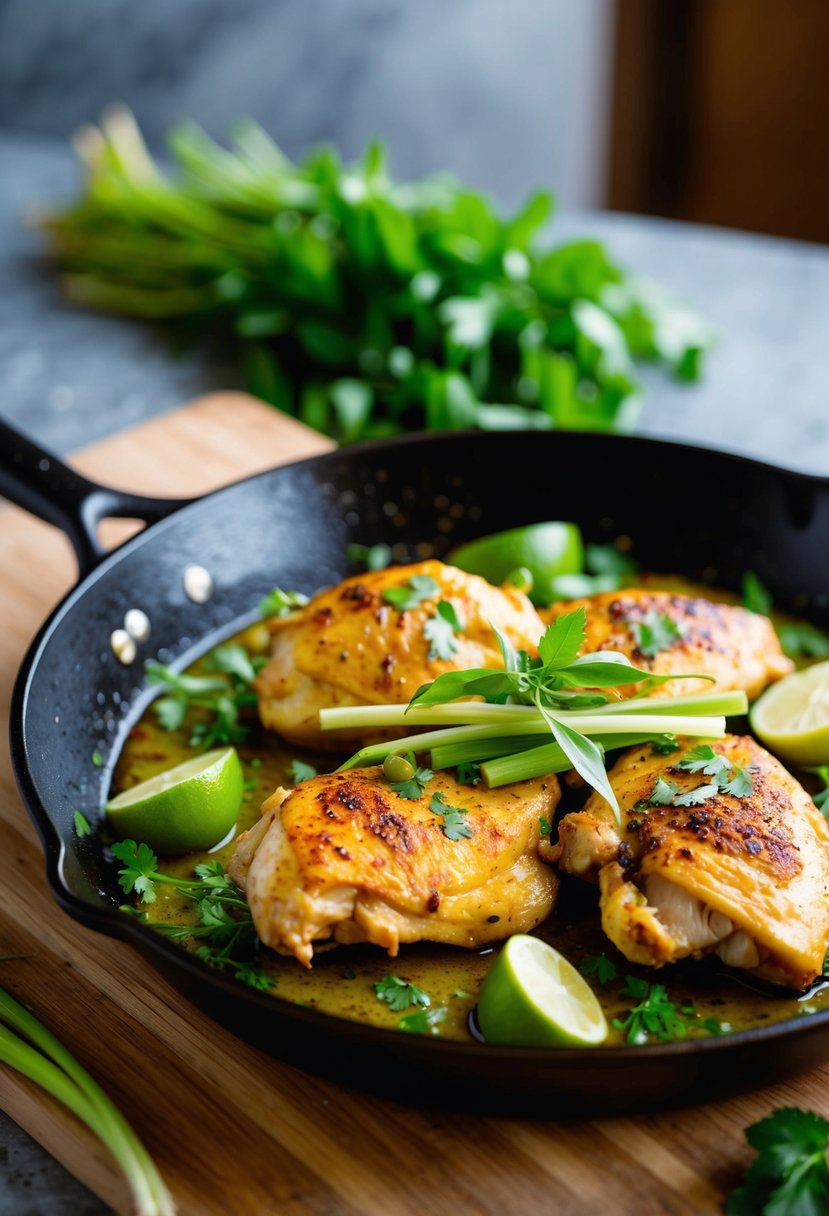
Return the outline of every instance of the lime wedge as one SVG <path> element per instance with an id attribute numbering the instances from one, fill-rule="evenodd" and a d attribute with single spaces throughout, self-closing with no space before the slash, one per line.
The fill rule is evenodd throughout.
<path id="1" fill-rule="evenodd" d="M 602 1043 L 608 1033 L 607 1022 L 595 994 L 579 972 L 552 946 L 530 935 L 515 935 L 508 940 L 487 973 L 480 992 L 477 1010 L 478 1023 L 488 1043 L 518 1046 L 593 1046 Z"/>
<path id="2" fill-rule="evenodd" d="M 448 562 L 467 572 L 480 575 L 495 585 L 501 584 L 515 571 L 523 567 L 531 572 L 534 587 L 530 593 L 531 600 L 538 605 L 546 605 L 553 601 L 553 580 L 561 575 L 580 573 L 583 569 L 583 547 L 581 533 L 575 524 L 567 522 L 547 522 L 493 534 L 462 545 L 449 555 Z"/>
<path id="3" fill-rule="evenodd" d="M 751 708 L 749 716 L 752 728 L 758 737 L 782 758 L 801 765 L 820 765 L 829 763 L 829 662 L 822 662 L 789 675 L 767 689 Z"/>
<path id="4" fill-rule="evenodd" d="M 244 781 L 241 764 L 236 749 L 230 747 L 207 752 L 153 777 L 112 798 L 105 807 L 109 823 L 120 837 L 129 837 L 149 845 L 155 851 L 164 854 L 184 853 L 210 848 L 224 838 L 235 823 L 242 802 Z"/>

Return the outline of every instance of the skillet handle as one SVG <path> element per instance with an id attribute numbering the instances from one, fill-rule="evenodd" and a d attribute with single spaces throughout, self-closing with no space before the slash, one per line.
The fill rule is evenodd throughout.
<path id="1" fill-rule="evenodd" d="M 183 499 L 157 499 L 118 491 L 93 482 L 71 469 L 52 453 L 44 449 L 0 418 L 0 494 L 25 510 L 58 527 L 68 536 L 75 552 L 81 578 L 90 573 L 107 554 L 97 535 L 97 524 L 105 517 L 136 518 L 148 523 L 164 518 L 191 500 Z"/>

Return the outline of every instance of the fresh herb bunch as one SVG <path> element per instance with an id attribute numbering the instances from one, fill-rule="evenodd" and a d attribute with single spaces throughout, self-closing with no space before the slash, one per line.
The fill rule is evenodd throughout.
<path id="1" fill-rule="evenodd" d="M 255 959 L 258 941 L 249 908 L 243 893 L 230 878 L 218 860 L 196 865 L 193 879 L 182 879 L 159 872 L 157 855 L 145 843 L 123 840 L 112 845 L 113 856 L 124 864 L 119 871 L 119 883 L 126 894 L 135 893 L 143 904 L 155 903 L 157 884 L 171 886 L 196 904 L 198 924 L 152 922 L 152 927 L 173 940 L 200 943 L 193 952 L 211 967 L 232 972 L 236 979 L 248 986 L 263 991 L 270 989 L 276 982 Z"/>
<path id="2" fill-rule="evenodd" d="M 696 315 L 614 265 L 601 243 L 587 239 L 539 250 L 536 240 L 552 214 L 552 197 L 539 192 L 513 217 L 501 220 L 487 199 L 443 176 L 403 185 L 389 179 L 383 146 L 372 142 L 358 164 L 343 166 L 333 148 L 317 149 L 295 166 L 253 121 L 239 121 L 228 152 L 189 121 L 171 130 L 168 142 L 177 175 L 166 177 L 151 158 L 129 111 L 115 107 L 74 141 L 87 173 L 85 194 L 74 204 L 39 218 L 67 296 L 78 304 L 171 324 L 180 338 L 220 344 L 243 363 L 251 392 L 344 442 L 416 428 L 551 429 L 611 429 L 630 425 L 640 402 L 634 358 L 663 362 L 681 379 L 696 380 L 711 331 Z"/>
<path id="3" fill-rule="evenodd" d="M 810 622 L 797 620 L 771 620 L 782 648 L 789 657 L 796 660 L 829 658 L 829 634 Z M 768 616 L 775 611 L 771 593 L 754 571 L 745 571 L 742 582 L 742 603 L 744 607 L 753 612 Z"/>
<path id="4" fill-rule="evenodd" d="M 216 647 L 206 658 L 205 667 L 211 674 L 203 676 L 180 674 L 153 659 L 146 664 L 149 685 L 162 687 L 165 694 L 153 703 L 153 710 L 160 725 L 167 731 L 175 731 L 182 727 L 189 712 L 195 710 L 202 712 L 191 724 L 190 746 L 208 749 L 217 745 L 237 743 L 248 734 L 248 728 L 240 718 L 248 710 L 255 708 L 258 700 L 250 685 L 266 660 L 263 656 L 251 657 L 240 643 L 226 643 Z"/>

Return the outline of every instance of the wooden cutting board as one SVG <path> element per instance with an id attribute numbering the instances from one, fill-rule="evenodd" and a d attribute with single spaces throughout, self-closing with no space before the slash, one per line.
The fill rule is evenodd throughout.
<path id="1" fill-rule="evenodd" d="M 145 1141 L 186 1216 L 308 1216 L 466 1216 L 541 1213 L 639 1216 L 716 1213 L 750 1158 L 742 1128 L 781 1105 L 801 1104 L 829 1116 L 829 1070 L 824 1068 L 784 1085 L 715 1105 L 644 1117 L 568 1124 L 557 1121 L 556 1095 L 550 1094 L 550 1122 L 503 1121 L 414 1109 L 361 1095 L 309 1077 L 247 1045 L 200 1014 L 128 947 L 80 927 L 55 906 L 43 876 L 40 846 L 17 793 L 6 748 L 8 703 L 17 667 L 38 624 L 75 578 L 69 544 L 51 527 L 8 507 L 0 509 L 0 669 L 3 751 L 0 763 L 0 954 L 27 954 L 28 959 L 0 963 L 0 982 L 58 1034 L 111 1094 Z M 73 462 L 88 475 L 126 489 L 148 493 L 192 495 L 261 469 L 327 449 L 327 440 L 240 393 L 213 395 L 82 451 Z M 107 1154 L 73 1117 L 15 1074 L 0 1066 L 0 1105 L 119 1214 L 130 1210 L 127 1190 Z M 123 525 L 112 524 L 111 536 L 123 536 Z"/>

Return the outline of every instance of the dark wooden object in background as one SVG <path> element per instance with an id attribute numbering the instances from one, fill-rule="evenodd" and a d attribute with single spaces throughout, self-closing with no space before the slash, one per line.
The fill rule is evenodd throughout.
<path id="1" fill-rule="evenodd" d="M 829 241 L 829 4 L 824 0 L 792 0 L 786 5 L 754 0 L 617 0 L 612 115 L 607 199 L 610 208 L 743 228 L 816 241 Z"/>

